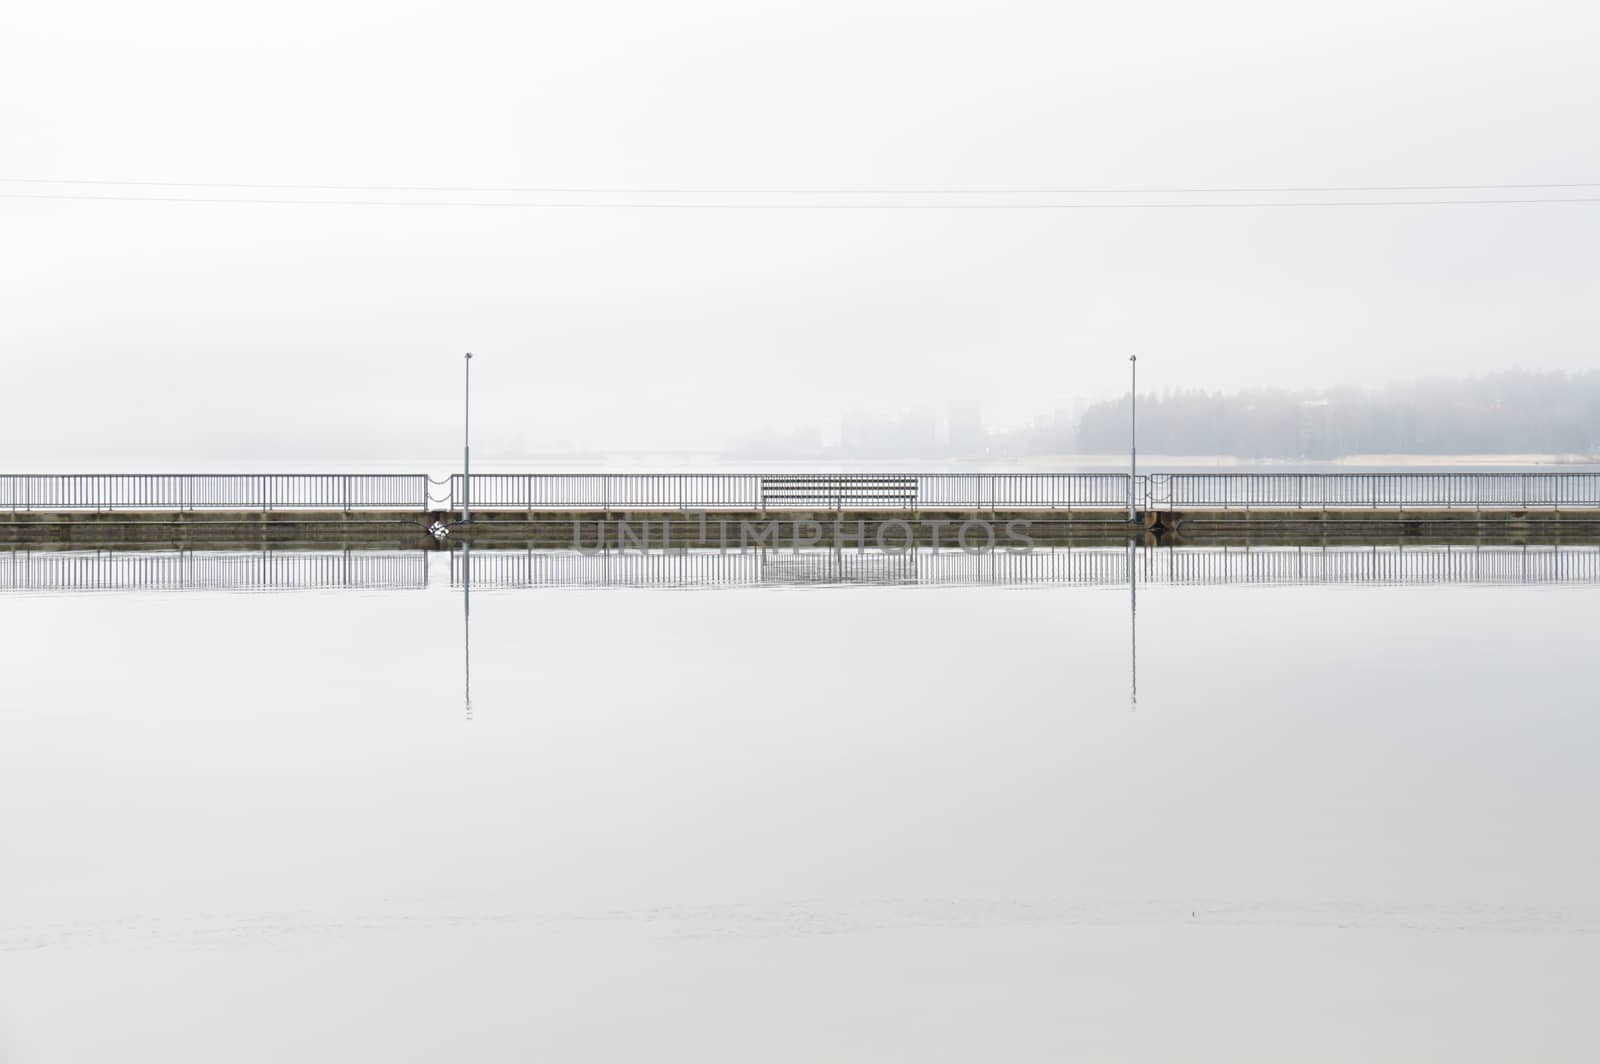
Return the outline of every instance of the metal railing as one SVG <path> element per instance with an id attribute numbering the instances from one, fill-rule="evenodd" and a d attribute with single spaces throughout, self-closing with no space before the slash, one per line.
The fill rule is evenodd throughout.
<path id="1" fill-rule="evenodd" d="M 135 551 L 17 551 L 0 552 L 0 591 L 35 592 L 116 591 L 184 591 L 203 590 L 262 591 L 342 589 L 381 590 L 421 590 L 428 585 L 427 555 L 419 551 L 255 551 L 251 552 Z"/>
<path id="2" fill-rule="evenodd" d="M 427 509 L 428 477 L 422 474 L 70 474 L 60 475 L 0 474 L 0 511 L 121 511 L 144 510 L 187 511 L 206 509 L 246 511 L 303 510 Z"/>
<path id="3" fill-rule="evenodd" d="M 1156 474 L 1141 477 L 1140 494 L 1146 509 L 1309 509 L 1410 508 L 1478 509 L 1575 508 L 1600 506 L 1600 472 L 1544 473 L 1284 473 L 1254 473 Z"/>
<path id="4" fill-rule="evenodd" d="M 472 474 L 472 505 L 480 510 L 779 509 L 1122 509 L 1128 502 L 1128 474 L 1091 473 L 958 473 L 950 474 Z M 1600 507 L 1600 472 L 1568 473 L 1244 473 L 1146 474 L 1135 478 L 1135 498 L 1141 509 L 1314 509 L 1397 508 L 1492 509 Z M 870 488 L 891 478 L 914 485 L 914 490 L 874 493 Z M 464 479 L 458 473 L 450 479 L 451 507 L 459 508 Z M 819 484 L 812 499 L 796 488 L 808 479 Z M 864 485 L 861 491 L 840 490 L 854 479 Z"/>
<path id="5" fill-rule="evenodd" d="M 761 474 L 757 473 L 637 474 L 477 473 L 471 479 L 471 504 L 475 510 L 707 510 L 1122 509 L 1129 503 L 1129 476 L 1124 473 Z M 439 505 L 459 511 L 465 498 L 462 474 L 434 483 L 425 474 L 0 474 L 0 511 L 423 510 Z M 1249 473 L 1145 473 L 1134 480 L 1134 498 L 1142 510 L 1435 508 L 1446 509 L 1600 508 L 1600 473 Z M 437 497 L 430 493 L 430 482 L 445 488 Z"/>
<path id="6" fill-rule="evenodd" d="M 474 509 L 488 510 L 637 509 L 824 510 L 946 508 L 995 509 L 1115 509 L 1127 506 L 1128 482 L 1127 474 L 1009 473 L 936 474 L 898 473 L 580 474 L 473 474 L 470 499 Z M 463 476 L 455 473 L 450 484 L 451 508 L 458 509 L 463 496 Z M 884 490 L 884 483 L 895 481 L 894 490 Z M 850 490 L 851 483 L 860 483 L 862 490 Z M 808 495 L 806 482 L 815 484 Z"/>

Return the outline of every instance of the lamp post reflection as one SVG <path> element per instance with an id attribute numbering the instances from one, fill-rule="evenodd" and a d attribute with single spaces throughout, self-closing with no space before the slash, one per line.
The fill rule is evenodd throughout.
<path id="1" fill-rule="evenodd" d="M 471 544 L 463 541 L 461 553 L 464 621 L 464 678 L 465 714 L 468 721 L 473 719 L 471 688 L 471 651 L 470 604 L 471 582 Z"/>
<path id="2" fill-rule="evenodd" d="M 1130 594 L 1130 711 L 1137 711 L 1137 581 L 1136 577 L 1137 559 L 1137 541 L 1130 537 L 1128 544 L 1128 582 Z"/>

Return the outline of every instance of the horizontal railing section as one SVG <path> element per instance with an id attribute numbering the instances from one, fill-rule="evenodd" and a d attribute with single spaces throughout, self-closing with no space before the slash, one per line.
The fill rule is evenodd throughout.
<path id="1" fill-rule="evenodd" d="M 783 474 L 472 474 L 469 496 L 463 475 L 452 476 L 450 494 L 453 510 L 468 502 L 481 510 L 776 509 L 1125 509 L 1130 501 L 1128 474 L 1068 473 L 878 474 Z M 1134 502 L 1141 509 L 1311 509 L 1400 508 L 1488 509 L 1600 507 L 1600 473 L 1249 473 L 1147 474 L 1135 478 Z"/>
<path id="2" fill-rule="evenodd" d="M 971 509 L 1122 510 L 1129 505 L 1129 475 L 1109 473 L 775 474 L 746 473 L 651 474 L 473 473 L 470 487 L 460 473 L 434 483 L 424 474 L 138 474 L 0 475 L 0 511 L 378 510 L 477 509 L 485 511 L 594 510 L 857 510 Z M 1600 507 L 1600 473 L 1254 473 L 1152 473 L 1134 478 L 1134 502 L 1140 510 L 1313 509 L 1520 509 Z"/>
<path id="3" fill-rule="evenodd" d="M 425 510 L 428 503 L 428 477 L 423 474 L 78 474 L 58 475 L 0 474 L 0 510 L 21 511 L 182 511 L 205 510 L 265 511 L 278 510 L 367 510 L 372 509 Z"/>
<path id="4" fill-rule="evenodd" d="M 452 509 L 461 509 L 464 502 L 483 510 L 631 509 L 832 510 L 901 510 L 921 508 L 1016 509 L 1126 508 L 1129 502 L 1127 474 L 914 474 L 741 473 L 737 474 L 472 474 L 469 495 L 462 474 L 451 477 Z"/>
<path id="5" fill-rule="evenodd" d="M 761 475 L 751 474 L 472 474 L 469 493 L 464 475 L 452 475 L 450 494 L 452 510 L 460 510 L 467 503 L 475 510 L 517 510 L 583 509 L 598 510 L 661 509 L 759 509 L 761 504 Z"/>
<path id="6" fill-rule="evenodd" d="M 1321 509 L 1388 508 L 1500 509 L 1600 506 L 1600 472 L 1565 473 L 1366 473 L 1304 474 L 1282 473 L 1152 474 L 1141 478 L 1139 494 L 1148 509 Z"/>

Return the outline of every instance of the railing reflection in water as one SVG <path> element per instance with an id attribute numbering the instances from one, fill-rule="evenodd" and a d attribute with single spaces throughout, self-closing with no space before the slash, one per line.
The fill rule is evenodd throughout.
<path id="1" fill-rule="evenodd" d="M 475 589 L 554 587 L 705 587 L 837 585 L 1057 585 L 1103 587 L 1127 585 L 1131 574 L 1145 585 L 1422 584 L 1600 584 L 1600 546 L 1429 545 L 1425 546 L 1181 547 L 1094 547 L 1040 548 L 1025 552 L 993 551 L 971 554 L 953 550 L 901 552 L 838 550 L 649 553 L 473 550 L 471 578 Z M 462 585 L 463 557 L 451 554 L 451 585 Z"/>
<path id="2" fill-rule="evenodd" d="M 472 589 L 641 587 L 960 586 L 1125 586 L 1132 577 L 1145 586 L 1348 584 L 1352 585 L 1457 584 L 1496 585 L 1541 584 L 1600 585 L 1600 545 L 1484 545 L 1235 547 L 1069 547 L 967 554 L 956 550 L 892 552 L 819 549 L 796 551 L 579 552 L 475 549 L 470 558 Z M 391 590 L 423 590 L 429 586 L 430 551 L 18 551 L 0 551 L 0 592 Z M 448 554 L 449 587 L 460 589 L 466 581 L 464 553 L 454 550 Z"/>
<path id="3" fill-rule="evenodd" d="M 429 584 L 425 551 L 267 551 L 0 551 L 0 591 L 72 592 L 77 591 L 282 591 L 338 589 L 377 590 L 421 590 Z"/>

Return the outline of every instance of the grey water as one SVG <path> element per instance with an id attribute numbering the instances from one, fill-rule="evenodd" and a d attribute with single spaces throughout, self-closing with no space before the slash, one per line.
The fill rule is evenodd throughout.
<path id="1" fill-rule="evenodd" d="M 448 557 L 387 556 L 270 579 L 274 562 L 228 556 L 88 565 L 100 582 L 13 575 L 0 617 L 0 1062 L 508 1061 L 1590 1060 L 1600 1029 L 1591 1004 L 1600 958 L 1600 782 L 1593 618 L 1600 599 L 1588 554 L 1534 560 L 1363 569 L 1268 565 L 1266 580 L 1176 579 L 1141 561 L 1136 590 L 1097 560 L 1081 582 L 825 578 L 689 579 L 647 588 L 540 579 L 503 557 L 470 595 Z"/>

